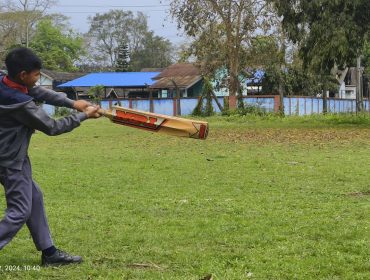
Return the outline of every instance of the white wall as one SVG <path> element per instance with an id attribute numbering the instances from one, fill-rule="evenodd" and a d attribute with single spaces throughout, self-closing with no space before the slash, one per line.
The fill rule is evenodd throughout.
<path id="1" fill-rule="evenodd" d="M 52 88 L 53 82 L 53 80 L 46 76 L 42 73 L 41 72 L 41 76 L 39 80 L 36 84 L 37 85 L 46 87 L 51 88 Z"/>

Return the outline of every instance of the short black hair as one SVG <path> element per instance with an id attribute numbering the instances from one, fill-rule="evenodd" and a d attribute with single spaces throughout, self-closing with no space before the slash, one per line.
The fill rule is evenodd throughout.
<path id="1" fill-rule="evenodd" d="M 42 61 L 31 49 L 23 47 L 17 47 L 19 48 L 12 49 L 7 55 L 5 59 L 5 63 L 8 71 L 8 75 L 12 78 L 14 78 L 23 71 L 25 71 L 28 73 L 34 70 L 40 70 L 42 67 Z"/>

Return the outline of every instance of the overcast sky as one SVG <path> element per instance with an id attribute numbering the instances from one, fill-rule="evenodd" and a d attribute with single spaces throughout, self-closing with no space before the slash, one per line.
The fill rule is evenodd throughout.
<path id="1" fill-rule="evenodd" d="M 148 21 L 149 29 L 153 31 L 157 35 L 164 37 L 168 39 L 175 44 L 183 42 L 185 39 L 179 35 L 182 32 L 177 30 L 175 21 L 174 23 L 168 13 L 169 7 L 169 0 L 138 0 L 134 1 L 130 0 L 58 0 L 57 4 L 47 11 L 50 13 L 60 13 L 70 18 L 69 22 L 74 30 L 84 33 L 88 31 L 89 25 L 87 20 L 88 16 L 92 16 L 98 13 L 105 13 L 113 9 L 131 10 L 132 12 L 140 11 L 148 16 Z"/>

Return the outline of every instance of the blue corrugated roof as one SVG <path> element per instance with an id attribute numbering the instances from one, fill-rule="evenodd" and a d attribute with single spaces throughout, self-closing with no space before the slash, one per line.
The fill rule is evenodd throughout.
<path id="1" fill-rule="evenodd" d="M 138 87 L 143 86 L 143 87 L 152 85 L 155 81 L 151 79 L 161 73 L 159 72 L 109 72 L 104 73 L 92 73 L 79 78 L 60 85 L 57 87 L 91 87 L 101 85 L 107 87 Z"/>

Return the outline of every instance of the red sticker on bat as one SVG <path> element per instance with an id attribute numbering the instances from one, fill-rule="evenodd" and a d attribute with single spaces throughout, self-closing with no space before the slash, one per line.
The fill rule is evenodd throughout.
<path id="1" fill-rule="evenodd" d="M 119 111 L 117 110 L 113 119 L 113 122 L 126 125 L 133 126 L 150 130 L 157 130 L 164 123 L 165 119 L 142 115 L 123 111 Z"/>

